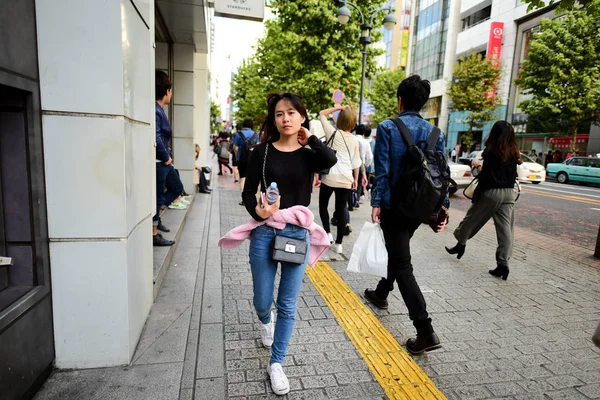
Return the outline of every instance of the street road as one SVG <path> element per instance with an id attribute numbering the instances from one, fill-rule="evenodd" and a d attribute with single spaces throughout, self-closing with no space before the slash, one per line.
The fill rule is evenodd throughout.
<path id="1" fill-rule="evenodd" d="M 590 249 L 594 249 L 600 222 L 600 188 L 575 184 L 561 184 L 553 182 L 545 182 L 537 185 L 521 183 L 522 193 L 516 204 L 515 215 L 515 222 L 517 226 L 530 229 L 557 238 L 561 238 L 570 243 Z M 471 202 L 462 195 L 462 189 L 455 195 L 451 197 L 452 207 L 465 211 L 469 208 Z"/>

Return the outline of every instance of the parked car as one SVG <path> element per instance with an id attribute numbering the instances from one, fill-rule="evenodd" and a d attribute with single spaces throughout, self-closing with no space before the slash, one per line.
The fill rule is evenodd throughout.
<path id="1" fill-rule="evenodd" d="M 522 164 L 518 166 L 517 170 L 518 174 L 518 180 L 521 182 L 530 182 L 534 184 L 538 184 L 545 181 L 546 177 L 546 170 L 543 165 L 533 161 L 530 157 L 526 155 L 521 153 Z"/>
<path id="2" fill-rule="evenodd" d="M 522 153 L 521 154 L 522 164 L 518 166 L 517 170 L 518 174 L 518 180 L 521 182 L 530 182 L 534 184 L 538 184 L 545 181 L 546 175 L 546 171 L 543 165 L 533 161 L 530 157 Z M 481 151 L 477 151 L 469 154 L 469 157 L 460 158 L 465 162 L 470 159 L 471 172 L 473 177 L 477 177 L 479 172 L 476 167 L 476 164 L 482 164 Z"/>
<path id="3" fill-rule="evenodd" d="M 460 157 L 459 159 L 459 163 L 462 164 L 466 165 L 470 167 L 472 166 L 472 160 L 475 159 L 481 159 L 481 157 L 482 151 L 473 151 L 464 157 Z"/>
<path id="4" fill-rule="evenodd" d="M 457 186 L 455 187 L 451 187 L 449 191 L 450 195 L 454 194 L 459 189 L 463 189 L 468 186 L 471 181 L 473 180 L 473 176 L 471 172 L 471 168 L 463 164 L 460 164 L 450 161 L 449 166 L 451 174 L 451 178 L 456 182 Z"/>
<path id="5" fill-rule="evenodd" d="M 570 181 L 600 183 L 600 157 L 595 157 L 591 158 L 585 157 L 573 157 L 566 160 L 562 163 L 550 163 L 547 167 L 548 176 L 555 177 L 559 183 L 567 183 Z"/>

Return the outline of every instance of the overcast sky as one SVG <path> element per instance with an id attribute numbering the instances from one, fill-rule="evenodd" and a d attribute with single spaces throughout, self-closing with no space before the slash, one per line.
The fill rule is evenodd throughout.
<path id="1" fill-rule="evenodd" d="M 214 41 L 215 45 L 212 61 L 212 73 L 218 80 L 218 100 L 225 118 L 225 111 L 227 106 L 226 101 L 229 94 L 231 73 L 236 72 L 243 59 L 250 57 L 253 53 L 258 39 L 263 36 L 264 26 L 263 22 L 257 22 L 219 17 L 214 17 L 215 31 Z M 265 19 L 270 18 L 271 14 L 269 8 L 265 8 Z"/>

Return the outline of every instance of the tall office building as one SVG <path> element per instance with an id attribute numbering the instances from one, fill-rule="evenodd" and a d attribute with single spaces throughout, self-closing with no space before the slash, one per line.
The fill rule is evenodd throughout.
<path id="1" fill-rule="evenodd" d="M 461 142 L 461 134 L 468 129 L 464 121 L 466 113 L 452 110 L 450 99 L 447 95 L 447 85 L 452 80 L 454 64 L 463 56 L 476 53 L 499 60 L 503 74 L 497 88 L 498 103 L 497 114 L 499 119 L 508 119 L 511 123 L 515 114 L 517 126 L 523 118 L 517 104 L 524 98 L 513 82 L 518 73 L 520 64 L 526 58 L 529 41 L 541 18 L 554 18 L 554 7 L 528 13 L 527 4 L 519 0 L 413 0 L 412 10 L 410 51 L 407 69 L 408 74 L 418 74 L 423 78 L 431 81 L 431 94 L 430 99 L 422 111 L 422 116 L 437 125 L 446 133 L 448 148 Z M 489 133 L 493 122 L 489 122 L 479 131 L 475 132 L 476 144 L 474 148 L 478 149 Z"/>

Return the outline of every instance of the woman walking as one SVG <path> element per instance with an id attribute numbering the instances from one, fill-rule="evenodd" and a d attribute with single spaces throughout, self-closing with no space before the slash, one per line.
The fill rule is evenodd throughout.
<path id="1" fill-rule="evenodd" d="M 335 215 L 337 219 L 337 233 L 333 250 L 338 253 L 342 253 L 342 241 L 346 227 L 349 223 L 346 209 L 348 200 L 352 192 L 358 185 L 359 170 L 362 163 L 360 156 L 359 144 L 355 136 L 351 133 L 356 125 L 356 112 L 348 105 L 344 106 L 336 105 L 335 107 L 320 111 L 320 120 L 330 147 L 335 150 L 338 161 L 330 170 L 328 174 L 323 175 L 320 186 L 319 201 L 319 213 L 324 228 L 330 238 L 330 242 L 334 241 L 330 229 L 328 206 L 331 195 L 335 192 Z M 330 124 L 326 116 L 340 110 L 337 120 L 337 130 Z"/>
<path id="2" fill-rule="evenodd" d="M 253 218 L 249 256 L 253 282 L 254 296 L 253 301 L 256 312 L 261 323 L 260 332 L 263 346 L 271 349 L 271 358 L 267 371 L 270 377 L 273 392 L 278 395 L 289 393 L 289 383 L 282 366 L 295 323 L 296 303 L 309 257 L 309 251 L 302 262 L 296 263 L 275 259 L 273 248 L 275 238 L 281 236 L 290 241 L 298 240 L 310 246 L 319 237 L 323 253 L 328 247 L 325 232 L 313 222 L 314 217 L 308 208 L 311 197 L 313 173 L 332 166 L 336 163 L 335 153 L 308 131 L 309 119 L 306 109 L 299 96 L 291 93 L 278 93 L 267 96 L 268 114 L 262 129 L 261 143 L 251 152 L 242 196 L 244 204 L 248 212 Z M 274 324 L 274 314 L 271 310 L 274 294 L 274 286 L 279 262 L 282 266 L 276 304 L 277 319 Z M 279 191 L 279 199 L 272 204 L 268 204 L 265 192 L 272 183 L 276 183 Z M 260 202 L 255 198 L 259 184 L 261 189 Z M 284 220 L 281 230 L 272 227 Z M 293 252 L 304 244 L 293 247 Z M 315 252 L 310 258 L 318 256 Z"/>
<path id="3" fill-rule="evenodd" d="M 223 167 L 227 168 L 232 175 L 233 173 L 233 168 L 229 165 L 231 153 L 230 152 L 230 148 L 231 144 L 229 134 L 226 132 L 222 132 L 218 140 L 217 139 L 219 173 L 217 175 L 223 175 Z"/>
<path id="4" fill-rule="evenodd" d="M 473 197 L 473 202 L 465 217 L 453 234 L 458 242 L 453 248 L 445 248 L 449 254 L 456 254 L 459 260 L 464 253 L 467 241 L 473 237 L 489 220 L 493 218 L 497 236 L 498 246 L 496 253 L 496 268 L 488 271 L 492 275 L 506 280 L 509 274 L 509 267 L 508 263 L 512 253 L 514 238 L 514 206 L 517 195 L 514 189 L 517 176 L 517 165 L 522 163 L 513 128 L 507 121 L 498 121 L 493 126 L 489 136 L 485 142 L 486 147 L 482 154 L 484 162 L 476 167 L 480 170 L 478 177 L 479 182 Z"/>

